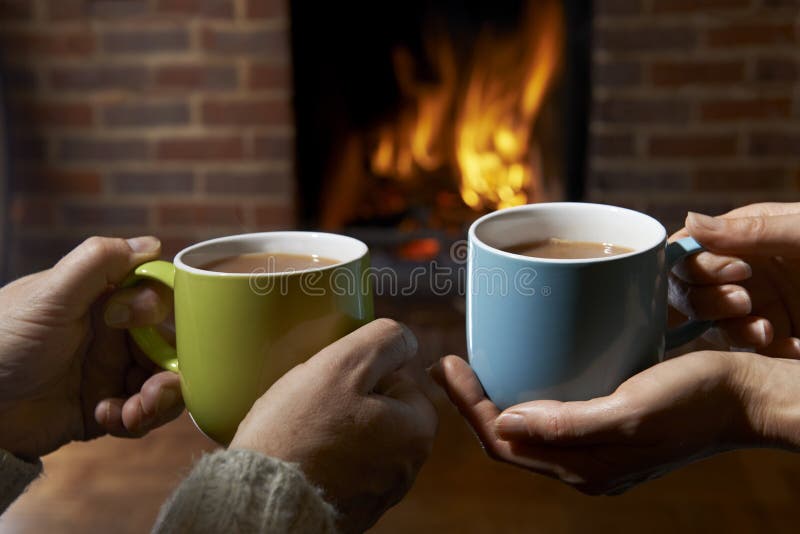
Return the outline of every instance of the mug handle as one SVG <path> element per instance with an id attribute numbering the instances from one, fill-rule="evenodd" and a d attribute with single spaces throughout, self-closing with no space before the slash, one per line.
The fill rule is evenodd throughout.
<path id="1" fill-rule="evenodd" d="M 698 321 L 690 320 L 675 328 L 668 330 L 665 335 L 665 342 L 667 350 L 678 347 L 700 336 L 713 325 L 713 321 Z M 666 248 L 666 263 L 668 271 L 672 269 L 676 264 L 691 255 L 701 252 L 706 249 L 693 238 L 687 237 L 669 244 Z"/>
<path id="2" fill-rule="evenodd" d="M 154 326 L 129 328 L 130 335 L 148 357 L 161 368 L 178 373 L 177 349 L 167 342 Z M 172 263 L 160 260 L 145 263 L 137 267 L 120 286 L 124 288 L 131 287 L 142 280 L 149 279 L 160 282 L 174 290 L 175 267 Z"/>

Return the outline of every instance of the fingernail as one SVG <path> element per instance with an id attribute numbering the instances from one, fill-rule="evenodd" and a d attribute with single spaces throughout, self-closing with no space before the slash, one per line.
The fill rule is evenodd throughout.
<path id="1" fill-rule="evenodd" d="M 409 353 L 416 354 L 418 350 L 418 343 L 417 339 L 415 335 L 411 329 L 404 324 L 400 323 L 403 330 L 403 338 L 405 342 L 407 349 Z"/>
<path id="2" fill-rule="evenodd" d="M 720 221 L 713 217 L 706 215 L 694 212 L 688 212 L 687 219 L 687 223 L 703 228 L 710 230 L 716 230 L 720 228 Z"/>
<path id="3" fill-rule="evenodd" d="M 757 335 L 760 341 L 760 345 L 764 346 L 768 345 L 770 341 L 768 336 L 767 327 L 767 322 L 764 320 L 760 320 L 756 322 Z"/>
<path id="4" fill-rule="evenodd" d="M 737 290 L 729 293 L 728 298 L 729 302 L 733 304 L 737 312 L 744 314 L 750 313 L 752 306 L 750 297 L 746 291 L 742 290 Z"/>
<path id="5" fill-rule="evenodd" d="M 500 415 L 495 424 L 495 429 L 498 434 L 527 434 L 527 426 L 525 417 L 519 414 L 513 412 Z"/>
<path id="6" fill-rule="evenodd" d="M 720 270 L 719 275 L 727 281 L 739 281 L 747 279 L 752 276 L 752 269 L 749 264 L 741 260 L 737 260 L 729 263 Z"/>
<path id="7" fill-rule="evenodd" d="M 174 406 L 178 398 L 179 394 L 175 389 L 171 388 L 162 389 L 158 399 L 157 406 L 157 413 L 161 413 Z"/>
<path id="8" fill-rule="evenodd" d="M 160 246 L 160 241 L 158 238 L 151 236 L 141 236 L 143 237 L 138 237 L 127 239 L 127 242 L 132 251 L 138 253 L 145 253 L 154 252 L 158 250 Z"/>
<path id="9" fill-rule="evenodd" d="M 127 305 L 117 302 L 111 302 L 107 307 L 104 314 L 104 319 L 107 325 L 112 326 L 121 326 L 126 324 L 130 321 L 131 315 L 131 310 Z"/>

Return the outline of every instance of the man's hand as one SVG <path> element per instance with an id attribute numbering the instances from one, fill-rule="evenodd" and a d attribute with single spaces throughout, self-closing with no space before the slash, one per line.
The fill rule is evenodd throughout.
<path id="1" fill-rule="evenodd" d="M 168 313 L 172 304 L 171 292 L 159 286 L 147 284 L 120 292 L 109 300 L 110 292 L 139 264 L 159 257 L 160 243 L 155 237 L 141 237 L 128 240 L 94 237 L 81 244 L 51 269 L 22 278 L 0 289 L 0 447 L 22 458 L 32 459 L 46 454 L 73 440 L 87 440 L 107 433 L 124 437 L 136 437 L 176 417 L 183 409 L 178 376 L 169 372 L 153 374 L 155 367 L 131 346 L 124 327 L 159 323 Z"/>
<path id="2" fill-rule="evenodd" d="M 670 304 L 684 316 L 696 319 L 717 321 L 707 338 L 726 348 L 752 348 L 765 355 L 789 358 L 800 358 L 800 250 L 800 203 L 763 203 L 739 208 L 717 218 L 689 213 L 685 228 L 673 236 L 672 240 L 691 235 L 708 250 L 686 260 L 673 269 L 670 278 Z"/>
<path id="3" fill-rule="evenodd" d="M 407 493 L 431 449 L 438 421 L 431 399 L 435 386 L 417 355 L 417 343 L 412 333 L 404 327 L 388 319 L 378 319 L 327 347 L 306 362 L 295 367 L 275 383 L 255 404 L 240 426 L 230 446 L 235 449 L 248 449 L 298 464 L 309 480 L 323 490 L 325 496 L 342 514 L 339 525 L 343 532 L 363 532 Z"/>

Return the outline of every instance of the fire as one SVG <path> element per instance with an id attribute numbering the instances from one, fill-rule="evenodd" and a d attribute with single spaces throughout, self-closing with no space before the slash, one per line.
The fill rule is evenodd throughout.
<path id="1" fill-rule="evenodd" d="M 563 39 L 563 11 L 558 0 L 529 1 L 529 12 L 516 31 L 503 31 L 490 27 L 485 27 L 475 43 L 468 69 L 458 70 L 451 40 L 444 34 L 428 40 L 428 54 L 437 76 L 436 82 L 420 82 L 415 78 L 417 69 L 411 54 L 402 48 L 395 51 L 394 66 L 400 88 L 407 101 L 396 122 L 379 130 L 371 162 L 373 172 L 378 175 L 409 179 L 448 166 L 457 169 L 460 181 L 459 190 L 464 203 L 477 210 L 497 209 L 524 204 L 534 199 L 541 179 L 536 161 L 538 145 L 531 137 L 536 119 L 559 64 Z"/>

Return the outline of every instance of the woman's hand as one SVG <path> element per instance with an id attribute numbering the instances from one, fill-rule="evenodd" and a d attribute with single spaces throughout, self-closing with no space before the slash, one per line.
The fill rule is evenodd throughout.
<path id="1" fill-rule="evenodd" d="M 132 349 L 123 327 L 159 323 L 167 314 L 172 302 L 170 292 L 153 284 L 120 291 L 109 301 L 110 291 L 139 264 L 159 257 L 160 243 L 155 237 L 141 237 L 128 240 L 94 237 L 85 241 L 50 269 L 16 280 L 0 290 L 0 447 L 22 458 L 33 459 L 46 454 L 73 440 L 87 440 L 109 433 L 116 436 L 136 437 L 176 417 L 183 410 L 178 377 L 174 373 L 164 372 L 153 375 L 154 366 Z"/>
<path id="2" fill-rule="evenodd" d="M 715 320 L 715 327 L 706 338 L 725 348 L 752 348 L 765 355 L 789 358 L 800 358 L 800 250 L 800 203 L 767 203 L 745 206 L 715 218 L 689 213 L 685 228 L 671 238 L 676 239 L 690 235 L 702 244 L 708 251 L 688 259 L 674 269 L 670 277 L 670 304 L 685 316 L 695 319 Z"/>
<path id="3" fill-rule="evenodd" d="M 434 370 L 435 377 L 445 388 L 451 400 L 467 420 L 492 458 L 556 478 L 588 494 L 615 494 L 695 460 L 729 449 L 750 446 L 773 446 L 797 449 L 800 445 L 800 362 L 767 357 L 746 353 L 709 352 L 687 354 L 659 364 L 629 379 L 611 395 L 583 402 L 534 401 L 514 406 L 502 412 L 486 397 L 476 376 L 465 361 L 455 356 L 445 357 Z"/>
<path id="4" fill-rule="evenodd" d="M 309 480 L 323 490 L 324 496 L 342 513 L 338 526 L 345 532 L 363 532 L 407 493 L 431 449 L 438 421 L 431 397 L 436 387 L 418 357 L 416 340 L 408 329 L 390 320 L 380 318 L 329 346 L 304 363 L 295 367 L 274 384 L 255 404 L 240 426 L 230 448 L 247 449 L 298 464 Z"/>

